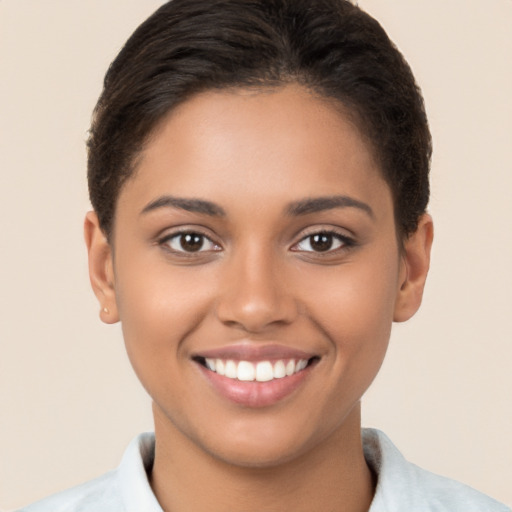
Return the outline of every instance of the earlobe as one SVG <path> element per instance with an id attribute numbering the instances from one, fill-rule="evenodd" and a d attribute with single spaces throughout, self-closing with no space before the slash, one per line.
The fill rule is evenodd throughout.
<path id="1" fill-rule="evenodd" d="M 100 227 L 96 213 L 91 211 L 87 213 L 84 223 L 84 235 L 88 253 L 89 273 L 91 285 L 96 296 L 100 304 L 100 317 L 102 321 L 109 324 L 116 323 L 119 319 L 116 301 L 112 254 L 112 250 L 108 241 Z"/>
<path id="2" fill-rule="evenodd" d="M 402 258 L 402 266 L 400 278 L 400 282 L 396 300 L 393 320 L 396 322 L 402 322 L 407 320 L 413 316 L 419 308 L 421 303 L 425 284 L 430 264 L 430 256 L 433 237 L 433 223 L 430 215 L 424 214 L 419 221 L 417 230 L 408 237 L 404 244 Z"/>

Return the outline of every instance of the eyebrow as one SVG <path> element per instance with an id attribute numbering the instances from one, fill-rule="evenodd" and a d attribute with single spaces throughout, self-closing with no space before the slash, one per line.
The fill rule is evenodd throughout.
<path id="1" fill-rule="evenodd" d="M 287 206 L 286 212 L 288 215 L 295 216 L 305 215 L 336 208 L 358 208 L 374 219 L 374 213 L 370 206 L 363 202 L 348 196 L 338 195 L 336 196 L 330 196 L 314 198 L 309 198 L 294 202 Z M 147 204 L 141 212 L 142 215 L 161 208 L 175 208 L 197 213 L 213 216 L 222 217 L 226 215 L 225 210 L 213 202 L 194 198 L 180 198 L 167 195 L 158 198 Z"/>
<path id="2" fill-rule="evenodd" d="M 288 215 L 297 216 L 309 214 L 337 208 L 355 208 L 361 210 L 367 214 L 373 219 L 375 218 L 372 208 L 366 203 L 351 197 L 342 195 L 338 195 L 334 196 L 330 196 L 313 198 L 309 198 L 292 203 L 288 206 L 287 211 Z"/>
<path id="3" fill-rule="evenodd" d="M 225 211 L 218 205 L 212 202 L 200 199 L 192 198 L 178 198 L 173 196 L 165 195 L 154 200 L 147 204 L 141 212 L 142 215 L 161 208 L 175 208 L 191 212 L 220 217 L 221 216 L 225 216 Z"/>

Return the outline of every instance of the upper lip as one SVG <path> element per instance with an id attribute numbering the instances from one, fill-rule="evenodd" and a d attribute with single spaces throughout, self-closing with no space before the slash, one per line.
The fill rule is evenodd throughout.
<path id="1" fill-rule="evenodd" d="M 193 354 L 193 358 L 205 358 L 229 360 L 254 361 L 292 359 L 304 359 L 308 360 L 317 355 L 309 352 L 278 344 L 268 344 L 240 343 L 223 347 L 201 351 Z"/>

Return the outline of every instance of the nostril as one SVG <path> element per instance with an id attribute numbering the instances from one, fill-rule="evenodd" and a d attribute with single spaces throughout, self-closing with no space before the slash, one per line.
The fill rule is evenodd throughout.
<path id="1" fill-rule="evenodd" d="M 248 333 L 257 333 L 271 326 L 284 325 L 290 324 L 297 316 L 297 308 L 293 301 L 288 298 L 283 297 L 276 300 L 249 299 L 243 300 L 234 298 L 231 300 L 225 300 L 217 307 L 217 317 L 226 326 L 240 329 Z"/>
<path id="2" fill-rule="evenodd" d="M 234 328 L 241 329 L 249 333 L 258 333 L 270 326 L 290 324 L 297 317 L 298 309 L 294 296 L 288 283 L 282 282 L 276 270 L 272 266 L 276 262 L 269 262 L 268 254 L 262 263 L 263 256 L 254 257 L 246 257 L 241 264 L 243 268 L 236 266 L 226 283 L 218 292 L 215 310 L 217 318 L 225 325 Z"/>

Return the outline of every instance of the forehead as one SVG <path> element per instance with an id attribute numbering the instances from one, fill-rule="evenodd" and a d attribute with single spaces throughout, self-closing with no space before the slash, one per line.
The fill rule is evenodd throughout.
<path id="1" fill-rule="evenodd" d="M 215 193 L 220 201 L 224 198 L 233 199 L 233 194 L 243 195 L 255 204 L 260 201 L 269 202 L 272 197 L 290 201 L 309 195 L 331 195 L 335 192 L 354 195 L 388 191 L 370 146 L 350 117 L 339 104 L 314 95 L 300 86 L 290 85 L 274 89 L 241 89 L 207 92 L 196 95 L 173 110 L 154 132 L 139 160 L 136 171 L 120 195 L 120 205 L 128 195 L 131 200 L 150 201 L 157 192 L 187 196 L 208 197 Z"/>

